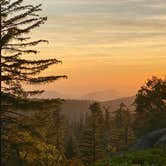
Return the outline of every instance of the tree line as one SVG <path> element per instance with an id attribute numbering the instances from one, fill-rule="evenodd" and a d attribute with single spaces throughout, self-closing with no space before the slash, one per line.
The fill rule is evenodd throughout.
<path id="1" fill-rule="evenodd" d="M 115 155 L 120 154 L 128 149 L 134 142 L 138 138 L 149 132 L 166 127 L 166 111 L 165 96 L 166 80 L 155 77 L 149 80 L 143 87 L 141 87 L 136 96 L 135 103 L 135 111 L 131 111 L 124 103 L 121 103 L 118 109 L 114 111 L 109 109 L 108 107 L 103 107 L 97 102 L 92 103 L 89 107 L 89 111 L 78 121 L 68 121 L 63 115 L 61 111 L 61 102 L 56 100 L 52 101 L 47 101 L 41 108 L 41 104 L 37 104 L 35 113 L 27 116 L 17 116 L 17 123 L 7 123 L 3 135 L 2 154 L 4 163 L 16 163 L 16 165 L 55 165 L 64 166 L 68 165 L 75 166 L 89 166 L 101 160 L 107 160 Z M 18 109 L 18 102 L 16 107 L 12 110 Z M 151 105 L 151 107 L 144 108 L 149 105 Z M 32 107 L 35 111 L 33 104 Z M 160 103 L 158 107 L 158 103 Z"/>

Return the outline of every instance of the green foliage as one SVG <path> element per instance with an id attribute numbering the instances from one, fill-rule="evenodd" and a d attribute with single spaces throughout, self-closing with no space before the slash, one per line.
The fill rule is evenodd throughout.
<path id="1" fill-rule="evenodd" d="M 46 140 L 46 126 L 42 128 L 38 126 L 36 128 L 34 121 L 27 116 L 26 118 L 18 112 L 17 107 L 21 102 L 25 111 L 26 103 L 30 104 L 26 99 L 28 96 L 43 92 L 43 90 L 26 91 L 23 87 L 23 84 L 36 84 L 52 82 L 60 78 L 66 78 L 66 76 L 45 76 L 41 77 L 39 74 L 51 65 L 62 63 L 56 59 L 33 60 L 25 56 L 28 54 L 36 54 L 39 52 L 34 47 L 41 43 L 47 43 L 47 40 L 38 40 L 34 41 L 28 36 L 33 30 L 46 22 L 47 18 L 40 15 L 41 8 L 41 4 L 36 6 L 30 5 L 25 5 L 22 0 L 0 0 L 0 35 L 1 33 L 0 42 L 0 86 L 0 109 L 2 118 L 2 147 L 3 165 L 28 165 L 26 166 L 32 165 L 36 166 L 41 165 L 54 165 L 58 166 L 64 160 L 64 156 L 59 151 L 55 145 Z M 35 104 L 35 101 L 30 103 Z M 4 107 L 1 107 L 2 103 Z"/>
<path id="2" fill-rule="evenodd" d="M 50 143 L 56 146 L 57 150 L 58 149 L 63 155 L 65 151 L 64 146 L 65 142 L 64 144 L 66 133 L 66 129 L 65 120 L 63 116 L 62 114 L 61 116 L 61 113 L 60 108 L 56 108 L 55 110 L 50 112 L 49 115 L 49 117 L 47 117 L 48 121 L 46 125 L 47 126 L 49 126 L 48 130 L 47 128 L 47 133 L 46 137 L 49 143 Z"/>
<path id="3" fill-rule="evenodd" d="M 72 130 L 71 132 L 70 130 L 71 134 L 67 135 L 66 144 L 66 148 L 65 146 L 66 150 L 66 156 L 68 159 L 75 158 L 79 158 L 80 156 L 80 152 L 78 140 L 74 134 L 73 135 Z"/>
<path id="4" fill-rule="evenodd" d="M 135 102 L 136 106 L 136 111 L 135 122 L 134 129 L 135 127 L 135 132 L 138 137 L 143 135 L 154 130 L 160 129 L 166 127 L 166 120 L 165 122 L 166 116 L 166 101 L 165 103 L 166 97 L 166 79 L 160 79 L 156 77 L 151 78 L 153 79 L 148 80 L 144 86 L 138 91 Z"/>
<path id="5" fill-rule="evenodd" d="M 135 138 L 134 139 L 134 134 L 132 126 L 133 124 L 133 117 L 129 110 L 128 109 L 125 104 L 121 103 L 120 106 L 120 108 L 116 111 L 114 113 L 114 117 L 112 121 L 112 126 L 110 134 L 111 136 L 110 140 L 112 148 L 112 153 L 125 150 L 128 146 L 132 144 Z"/>
<path id="6" fill-rule="evenodd" d="M 56 148 L 56 149 L 59 153 L 61 160 L 61 161 L 65 163 L 66 160 L 64 154 L 64 140 L 66 133 L 65 128 L 65 124 L 64 117 L 61 115 L 60 108 L 59 106 L 58 108 L 50 109 L 39 111 L 33 116 L 31 122 L 30 122 L 33 127 L 34 125 L 34 128 L 41 136 L 46 143 Z"/>
<path id="7" fill-rule="evenodd" d="M 104 121 L 102 111 L 99 103 L 94 103 L 90 105 L 91 114 L 86 120 L 85 125 L 81 134 L 80 146 L 81 158 L 84 163 L 87 164 L 93 163 L 99 159 L 100 159 L 103 157 L 104 153 L 104 145 L 102 141 L 103 141 L 104 132 Z"/>
<path id="8" fill-rule="evenodd" d="M 66 155 L 68 159 L 75 158 L 80 158 L 85 165 L 89 165 L 95 162 L 108 157 L 116 152 L 123 150 L 129 146 L 133 141 L 134 137 L 132 127 L 133 117 L 127 108 L 124 104 L 116 111 L 112 114 L 108 112 L 108 108 L 105 107 L 102 109 L 99 103 L 93 103 L 90 107 L 90 113 L 88 114 L 78 122 L 74 122 L 69 125 L 68 132 L 69 132 L 67 142 L 66 151 Z M 77 146 L 79 142 L 79 147 Z"/>
<path id="9" fill-rule="evenodd" d="M 2 134 L 2 161 L 3 165 L 15 166 L 16 165 L 18 166 L 23 164 L 26 166 L 35 165 L 33 166 L 44 165 L 53 165 L 57 164 L 57 166 L 60 165 L 65 162 L 65 160 L 63 156 L 58 150 L 55 145 L 51 144 L 45 140 L 43 136 L 44 130 L 38 131 L 38 127 L 34 127 L 32 121 L 28 117 L 24 118 L 20 117 L 18 122 L 18 120 L 17 119 L 17 123 L 10 123 L 3 127 Z"/>
<path id="10" fill-rule="evenodd" d="M 142 109 L 141 104 L 138 102 L 139 108 L 143 111 L 137 111 L 136 115 L 130 112 L 123 102 L 117 111 L 111 112 L 106 108 L 102 109 L 99 103 L 93 103 L 90 107 L 90 114 L 89 112 L 76 122 L 66 121 L 61 114 L 60 108 L 61 100 L 33 100 L 20 98 L 7 95 L 2 94 L 6 97 L 5 101 L 10 104 L 15 103 L 12 109 L 8 109 L 8 114 L 3 114 L 3 132 L 2 136 L 3 140 L 3 162 L 8 164 L 10 166 L 19 166 L 23 165 L 28 166 L 32 165 L 36 166 L 40 165 L 61 166 L 84 166 L 82 165 L 90 166 L 97 162 L 95 166 L 134 166 L 138 165 L 145 166 L 165 166 L 166 158 L 166 149 L 153 149 L 122 153 L 132 144 L 135 136 L 133 133 L 133 121 L 136 120 L 139 130 L 136 130 L 142 133 L 147 133 L 147 131 L 157 129 L 165 125 L 165 120 L 166 116 L 165 112 L 158 109 L 146 110 Z M 31 109 L 37 112 L 30 115 L 24 114 L 25 118 L 19 113 L 13 112 L 18 109 L 25 110 Z M 148 100 L 152 101 L 155 99 L 150 99 Z"/>
<path id="11" fill-rule="evenodd" d="M 137 166 L 153 166 L 151 165 L 158 166 L 165 166 L 166 164 L 166 149 L 146 149 L 148 150 L 144 150 L 132 152 L 127 152 L 120 156 L 114 157 L 112 157 L 109 161 L 109 164 L 107 164 L 108 161 L 102 161 L 95 164 L 94 166 Z"/>

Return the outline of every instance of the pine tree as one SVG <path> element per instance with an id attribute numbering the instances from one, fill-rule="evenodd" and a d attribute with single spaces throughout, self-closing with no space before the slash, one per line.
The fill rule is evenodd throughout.
<path id="1" fill-rule="evenodd" d="M 65 151 L 65 145 L 66 127 L 65 120 L 63 116 L 61 113 L 60 107 L 55 108 L 57 109 L 53 108 L 49 108 L 51 109 L 36 111 L 38 112 L 34 115 L 32 125 L 35 126 L 38 131 L 42 136 L 45 141 L 50 144 L 54 145 L 61 154 L 64 155 Z"/>
<path id="2" fill-rule="evenodd" d="M 33 128 L 38 132 L 45 143 L 52 146 L 56 148 L 60 155 L 61 160 L 64 164 L 66 162 L 66 158 L 64 154 L 64 140 L 66 132 L 65 127 L 65 122 L 64 118 L 61 114 L 60 107 L 54 108 L 49 108 L 49 106 L 47 110 L 44 109 L 44 110 L 37 111 L 33 117 L 31 122 L 30 123 Z M 56 166 L 56 163 L 55 164 Z"/>
<path id="3" fill-rule="evenodd" d="M 87 123 L 86 123 L 82 132 L 81 133 L 81 137 L 79 141 L 80 146 L 79 144 L 79 146 L 81 155 L 81 160 L 85 163 L 83 164 L 88 165 L 92 163 L 93 161 L 93 148 L 92 150 L 93 146 L 92 148 L 93 143 L 92 138 L 92 132 L 91 125 Z M 90 118 L 89 120 L 91 120 Z"/>
<path id="4" fill-rule="evenodd" d="M 103 137 L 105 150 L 105 155 L 109 155 L 110 154 L 111 146 L 111 141 L 110 143 L 111 137 L 111 125 L 112 127 L 111 123 L 111 119 L 109 109 L 109 107 L 105 107 L 103 108 L 105 112 L 104 125 L 104 139 Z"/>
<path id="5" fill-rule="evenodd" d="M 33 60 L 29 56 L 32 54 L 36 54 L 39 52 L 32 46 L 37 46 L 41 43 L 47 43 L 47 40 L 37 40 L 35 41 L 31 39 L 30 34 L 33 30 L 46 22 L 47 17 L 40 16 L 41 5 L 34 6 L 32 5 L 24 5 L 23 0 L 0 0 L 0 99 L 1 113 L 2 114 L 1 118 L 2 130 L 3 136 L 7 136 L 8 140 L 7 144 L 10 146 L 13 144 L 17 143 L 18 137 L 16 137 L 16 142 L 12 142 L 10 135 L 12 133 L 15 131 L 15 127 L 12 126 L 17 126 L 18 132 L 19 134 L 21 126 L 24 126 L 24 122 L 19 121 L 20 118 L 19 113 L 14 112 L 12 106 L 2 107 L 4 97 L 12 97 L 18 101 L 31 95 L 44 92 L 42 91 L 44 90 L 26 91 L 23 87 L 24 84 L 36 84 L 45 83 L 49 82 L 54 81 L 60 78 L 66 78 L 66 76 L 40 76 L 41 72 L 48 68 L 51 65 L 58 64 L 62 62 L 56 59 L 46 59 L 42 60 L 38 58 L 40 60 Z M 42 150 L 47 153 L 49 149 L 46 142 L 44 140 Z M 34 137 L 33 134 L 26 138 Z M 31 141 L 24 140 L 31 144 Z M 25 133 L 29 132 L 28 128 Z M 12 156 L 13 152 L 8 155 Z M 27 143 L 23 141 L 21 144 Z M 10 125 L 10 130 L 7 129 Z M 35 149 L 38 148 L 33 145 Z M 39 141 L 41 139 L 38 137 Z M 54 145 L 55 150 L 57 150 Z"/>
<path id="6" fill-rule="evenodd" d="M 13 1 L 7 0 L 0 0 L 0 32 L 1 36 L 0 45 L 0 67 L 1 93 L 7 93 L 7 94 L 21 97 L 25 97 L 28 95 L 44 92 L 42 90 L 30 91 L 25 91 L 22 86 L 22 84 L 36 84 L 45 83 L 56 80 L 60 78 L 66 78 L 66 76 L 50 76 L 40 77 L 39 75 L 42 71 L 46 69 L 51 65 L 60 63 L 62 62 L 56 59 L 34 60 L 30 59 L 28 54 L 37 54 L 38 52 L 37 50 L 30 48 L 37 45 L 43 42 L 49 42 L 46 40 L 38 40 L 34 41 L 27 35 L 31 32 L 36 28 L 45 23 L 47 19 L 47 17 L 40 16 L 39 13 L 41 10 L 41 4 L 36 6 L 30 5 L 24 5 L 22 0 L 17 0 Z M 29 57 L 25 58 L 26 54 Z"/>
<path id="7" fill-rule="evenodd" d="M 98 160 L 102 158 L 104 153 L 103 140 L 104 133 L 103 124 L 104 124 L 102 111 L 100 106 L 99 103 L 94 103 L 90 105 L 91 115 L 86 120 L 84 128 L 81 137 L 82 135 L 80 142 L 80 149 L 82 161 L 84 161 L 85 164 L 89 164 L 94 163 Z"/>
<path id="8" fill-rule="evenodd" d="M 63 155 L 65 152 L 65 141 L 64 143 L 66 134 L 65 120 L 63 116 L 62 117 L 60 108 L 58 108 L 49 115 L 51 116 L 50 120 L 49 125 L 50 123 L 50 128 L 47 136 L 49 143 L 50 143 L 56 146 L 56 147 Z"/>
<path id="9" fill-rule="evenodd" d="M 130 112 L 127 107 L 123 102 L 122 104 L 121 102 L 120 107 L 117 111 L 115 111 L 114 123 L 112 131 L 111 141 L 113 146 L 115 149 L 115 151 L 120 151 L 125 149 L 132 143 L 134 139 L 133 124 L 133 118 Z"/>
<path id="10" fill-rule="evenodd" d="M 80 153 L 78 141 L 77 137 L 72 133 L 71 133 L 66 137 L 68 137 L 66 141 L 66 155 L 68 159 L 79 158 L 80 157 Z M 70 132 L 72 132 L 71 130 Z"/>

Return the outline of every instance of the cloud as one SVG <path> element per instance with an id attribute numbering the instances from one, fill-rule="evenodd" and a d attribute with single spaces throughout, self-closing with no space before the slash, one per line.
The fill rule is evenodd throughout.
<path id="1" fill-rule="evenodd" d="M 41 29 L 47 36 L 51 41 L 55 41 L 61 48 L 70 46 L 76 48 L 80 47 L 81 48 L 85 46 L 90 48 L 94 47 L 95 48 L 100 45 L 108 47 L 116 45 L 121 45 L 128 42 L 128 45 L 133 45 L 134 42 L 136 45 L 144 43 L 146 46 L 151 45 L 158 44 L 159 39 L 160 40 L 165 43 L 166 35 L 166 6 L 165 8 L 166 2 L 165 0 L 150 0 L 92 0 L 52 0 L 44 1 L 46 0 L 41 0 L 45 12 L 48 16 L 48 23 Z M 153 43 L 149 42 L 153 40 Z M 36 0 L 33 2 L 36 3 Z"/>

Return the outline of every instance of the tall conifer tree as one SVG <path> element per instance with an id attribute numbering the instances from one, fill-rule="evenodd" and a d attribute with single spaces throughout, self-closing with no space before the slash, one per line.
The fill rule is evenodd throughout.
<path id="1" fill-rule="evenodd" d="M 34 41 L 27 35 L 31 32 L 36 28 L 45 23 L 47 19 L 47 17 L 40 16 L 41 4 L 36 6 L 30 5 L 24 5 L 22 0 L 17 0 L 13 1 L 9 0 L 0 0 L 0 32 L 1 36 L 0 43 L 0 69 L 1 73 L 0 75 L 1 85 L 0 90 L 1 88 L 1 95 L 4 94 L 17 96 L 24 97 L 30 94 L 38 93 L 43 92 L 42 90 L 30 91 L 25 91 L 23 88 L 22 83 L 38 84 L 53 81 L 66 76 L 52 76 L 40 77 L 39 75 L 42 71 L 46 69 L 51 65 L 60 63 L 62 62 L 56 59 L 35 60 L 31 60 L 28 55 L 26 59 L 24 55 L 31 54 L 37 54 L 38 52 L 37 50 L 30 48 L 37 45 L 43 42 L 49 42 L 46 40 L 38 40 Z"/>
<path id="2" fill-rule="evenodd" d="M 13 126 L 15 125 L 20 129 L 19 127 L 24 125 L 20 119 L 22 118 L 18 114 L 12 111 L 9 111 L 9 107 L 1 109 L 4 102 L 5 97 L 13 97 L 18 100 L 21 98 L 29 97 L 27 96 L 43 92 L 43 90 L 27 91 L 23 88 L 23 84 L 36 84 L 45 83 L 49 82 L 54 81 L 60 78 L 65 78 L 67 77 L 62 75 L 54 76 L 55 75 L 47 76 L 40 76 L 41 72 L 48 68 L 51 65 L 58 64 L 62 62 L 56 59 L 42 59 L 36 57 L 34 61 L 30 56 L 32 54 L 36 54 L 39 52 L 32 46 L 37 46 L 41 43 L 46 43 L 49 41 L 40 39 L 35 41 L 31 39 L 30 34 L 33 30 L 46 22 L 47 17 L 40 16 L 41 4 L 36 6 L 32 5 L 24 5 L 23 0 L 0 0 L 0 103 L 1 107 L 0 109 L 4 115 L 1 114 L 2 132 L 3 136 L 7 137 L 3 138 L 3 145 L 4 141 L 8 141 L 6 145 L 12 145 L 16 143 L 11 141 L 10 133 L 14 133 L 15 129 Z M 28 129 L 25 130 L 29 133 Z M 12 157 L 13 153 L 10 154 Z M 10 130 L 7 128 L 10 127 Z M 13 150 L 17 150 L 13 148 Z"/>
<path id="3" fill-rule="evenodd" d="M 58 108 L 50 114 L 51 118 L 50 116 L 50 128 L 47 137 L 49 142 L 56 146 L 57 150 L 58 149 L 63 155 L 65 151 L 65 142 L 64 144 L 66 133 L 65 120 L 63 116 L 62 114 L 61 116 L 61 113 L 60 108 Z"/>
<path id="4" fill-rule="evenodd" d="M 111 137 L 111 127 L 112 127 L 111 123 L 111 119 L 109 109 L 109 107 L 105 107 L 103 108 L 105 112 L 104 125 L 104 138 L 103 136 L 104 144 L 103 142 L 104 145 L 106 154 L 104 155 L 108 154 L 106 155 L 109 155 L 111 148 L 111 141 L 110 143 Z"/>
<path id="5" fill-rule="evenodd" d="M 82 133 L 82 137 L 80 143 L 80 147 L 81 157 L 84 162 L 84 163 L 89 164 L 95 163 L 97 160 L 102 159 L 104 152 L 104 146 L 103 141 L 104 131 L 103 126 L 104 128 L 104 121 L 102 111 L 99 103 L 94 103 L 90 105 L 91 115 L 88 117 L 86 123 L 85 121 L 85 126 Z"/>
<path id="6" fill-rule="evenodd" d="M 115 111 L 114 125 L 113 126 L 111 139 L 113 146 L 114 148 L 115 146 L 115 150 L 118 151 L 124 150 L 126 148 L 132 143 L 134 139 L 134 135 L 132 127 L 132 116 L 127 107 L 123 102 L 122 104 L 121 102 L 120 107 L 117 111 Z"/>

